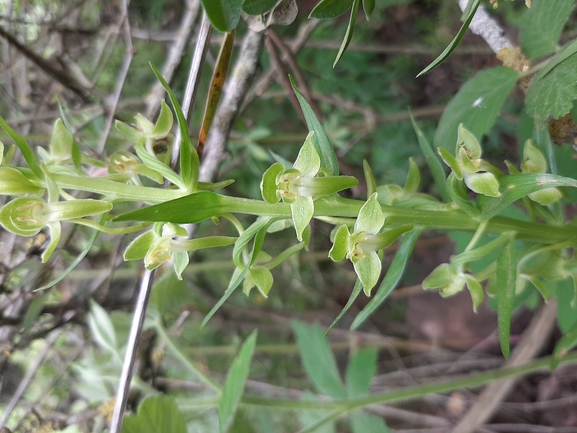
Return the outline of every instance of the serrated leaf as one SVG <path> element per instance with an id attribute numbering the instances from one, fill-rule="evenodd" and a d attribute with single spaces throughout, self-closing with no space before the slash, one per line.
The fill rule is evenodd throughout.
<path id="1" fill-rule="evenodd" d="M 467 30 L 475 14 L 480 3 L 480 0 L 473 0 L 473 1 L 469 9 L 469 13 L 456 36 L 454 38 L 441 54 L 429 65 L 416 76 L 418 77 L 428 73 L 434 69 L 447 59 L 457 46 Z"/>
<path id="2" fill-rule="evenodd" d="M 544 70 L 535 77 L 527 93 L 525 102 L 527 113 L 532 116 L 538 116 L 545 120 L 548 116 L 556 119 L 568 113 L 571 109 L 574 101 L 577 97 L 577 54 L 574 53 L 549 71 Z"/>
<path id="3" fill-rule="evenodd" d="M 244 0 L 242 7 L 243 12 L 254 16 L 261 15 L 271 10 L 278 2 L 278 0 Z"/>
<path id="4" fill-rule="evenodd" d="M 525 11 L 519 23 L 519 33 L 520 43 L 524 53 L 528 58 L 533 59 L 549 55 L 555 51 L 561 33 L 571 13 L 575 6 L 574 0 L 533 0 L 531 7 Z"/>
<path id="5" fill-rule="evenodd" d="M 464 85 L 448 105 L 442 115 L 434 137 L 434 146 L 452 149 L 457 140 L 457 126 L 461 123 L 476 137 L 480 137 L 491 129 L 506 98 L 515 85 L 518 78 L 517 72 L 505 67 L 497 67 L 482 71 Z"/>
<path id="6" fill-rule="evenodd" d="M 341 399 L 346 398 L 347 394 L 340 377 L 336 362 L 327 340 L 324 336 L 322 330 L 318 324 L 314 324 L 311 329 L 306 323 L 293 321 L 292 326 L 295 333 L 303 365 L 309 377 L 319 392 L 335 399 Z"/>
<path id="7" fill-rule="evenodd" d="M 293 89 L 301 107 L 309 130 L 314 131 L 313 142 L 321 161 L 321 167 L 327 170 L 331 176 L 339 176 L 338 161 L 333 147 L 320 122 L 317 118 L 312 108 L 298 89 L 292 76 L 289 76 Z"/>
<path id="8" fill-rule="evenodd" d="M 343 14 L 350 9 L 352 4 L 354 0 L 321 0 L 313 9 L 310 14 L 308 18 L 325 19 L 330 19 L 335 18 Z"/>
<path id="9" fill-rule="evenodd" d="M 220 32 L 229 32 L 236 27 L 240 19 L 242 10 L 243 0 L 201 0 L 201 3 L 212 25 Z"/>
<path id="10" fill-rule="evenodd" d="M 342 43 L 340 47 L 335 60 L 333 64 L 333 69 L 339 61 L 349 45 L 353 35 L 356 22 L 356 19 L 361 0 L 353 0 L 353 4 L 346 32 Z"/>
<path id="11" fill-rule="evenodd" d="M 251 362 L 255 348 L 257 336 L 257 332 L 255 329 L 244 343 L 239 353 L 235 358 L 229 370 L 219 403 L 218 410 L 219 428 L 221 433 L 229 431 L 234 419 L 234 417 L 244 391 L 245 383 L 248 377 Z"/>
<path id="12" fill-rule="evenodd" d="M 499 337 L 502 353 L 507 359 L 510 352 L 510 332 L 511 318 L 513 310 L 515 294 L 517 274 L 517 264 L 515 244 L 515 240 L 512 236 L 505 245 L 497 260 L 496 278 L 498 307 L 497 309 L 498 317 L 498 323 Z"/>
<path id="13" fill-rule="evenodd" d="M 539 173 L 533 174 L 527 173 L 523 174 L 505 176 L 500 179 L 500 185 L 501 197 L 495 197 L 479 196 L 477 199 L 478 205 L 481 210 L 481 218 L 484 220 L 492 217 L 496 215 L 512 203 L 532 193 L 549 188 L 565 186 L 577 188 L 577 180 L 571 178 L 544 173 Z"/>
<path id="14" fill-rule="evenodd" d="M 442 165 L 430 144 L 419 127 L 411 113 L 410 114 L 412 125 L 418 140 L 419 146 L 435 182 L 441 198 L 446 202 L 450 202 L 450 196 L 447 190 L 446 183 L 446 176 Z"/>
<path id="15" fill-rule="evenodd" d="M 186 433 L 187 431 L 185 420 L 176 403 L 172 397 L 164 396 L 152 396 L 144 399 L 140 405 L 136 415 L 130 415 L 126 417 L 123 422 L 122 433 L 157 433 L 161 432 L 180 433 Z"/>
<path id="16" fill-rule="evenodd" d="M 375 295 L 362 311 L 356 317 L 351 326 L 351 329 L 357 329 L 386 299 L 399 282 L 403 274 L 409 257 L 422 230 L 420 229 L 415 229 L 403 236 L 402 240 L 388 270 Z"/>
<path id="17" fill-rule="evenodd" d="M 348 391 L 349 397 L 360 397 L 369 393 L 371 381 L 376 372 L 377 351 L 376 348 L 362 348 L 353 355 L 349 361 L 346 372 L 346 386 Z"/>

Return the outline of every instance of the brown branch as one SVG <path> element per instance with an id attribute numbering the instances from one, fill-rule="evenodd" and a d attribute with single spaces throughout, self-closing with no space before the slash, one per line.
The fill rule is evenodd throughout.
<path id="1" fill-rule="evenodd" d="M 26 57 L 54 79 L 67 88 L 71 90 L 81 98 L 85 102 L 92 102 L 93 96 L 90 91 L 90 90 L 84 87 L 70 74 L 66 71 L 56 66 L 31 50 L 22 44 L 11 34 L 0 27 L 0 36 L 4 38 L 7 42 L 19 51 Z"/>

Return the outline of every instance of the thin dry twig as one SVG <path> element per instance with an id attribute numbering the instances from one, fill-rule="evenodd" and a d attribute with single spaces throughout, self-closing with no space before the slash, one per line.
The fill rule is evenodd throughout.
<path id="1" fill-rule="evenodd" d="M 519 366 L 525 364 L 537 356 L 547 341 L 556 324 L 556 318 L 557 306 L 555 301 L 551 300 L 545 304 L 535 316 L 522 336 L 522 340 L 512 353 L 510 357 L 502 367 L 506 368 Z M 494 382 L 484 389 L 475 403 L 468 412 L 453 429 L 452 433 L 473 433 L 490 418 L 499 405 L 515 385 L 517 378 L 513 378 Z"/>
<path id="2" fill-rule="evenodd" d="M 180 63 L 188 37 L 191 31 L 193 24 L 197 17 L 200 7 L 200 2 L 197 0 L 189 0 L 185 2 L 185 10 L 178 30 L 175 32 L 173 42 L 169 48 L 165 63 L 161 72 L 166 81 L 170 83 L 176 68 Z M 164 96 L 165 91 L 160 82 L 156 82 L 152 87 L 146 99 L 145 117 L 150 118 L 154 117 L 158 111 L 160 106 L 160 102 Z"/>

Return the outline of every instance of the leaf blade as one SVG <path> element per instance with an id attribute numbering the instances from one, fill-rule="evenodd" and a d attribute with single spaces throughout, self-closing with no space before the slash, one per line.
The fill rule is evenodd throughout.
<path id="1" fill-rule="evenodd" d="M 514 243 L 514 237 L 511 237 L 501 252 L 497 261 L 496 282 L 497 282 L 498 318 L 499 338 L 502 352 L 505 358 L 508 358 L 510 351 L 510 333 L 511 319 L 514 303 L 517 273 L 517 266 L 516 251 Z"/>

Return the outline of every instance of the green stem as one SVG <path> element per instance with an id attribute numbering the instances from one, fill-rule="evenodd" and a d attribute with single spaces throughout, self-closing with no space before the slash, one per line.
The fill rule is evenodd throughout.
<path id="1" fill-rule="evenodd" d="M 521 366 L 502 369 L 496 369 L 471 375 L 464 378 L 453 379 L 435 383 L 419 385 L 377 394 L 338 400 L 317 401 L 285 400 L 266 397 L 245 395 L 242 399 L 242 403 L 256 406 L 298 410 L 331 410 L 343 413 L 375 404 L 389 404 L 421 398 L 431 394 L 437 394 L 449 392 L 458 389 L 479 387 L 494 381 L 517 377 L 549 369 L 553 357 L 546 357 Z M 577 354 L 573 353 L 564 358 L 561 362 L 573 364 L 577 363 Z"/>
<path id="2" fill-rule="evenodd" d="M 77 176 L 64 174 L 52 174 L 53 181 L 61 188 L 64 189 L 85 191 L 100 194 L 114 200 L 135 201 L 141 201 L 147 203 L 160 203 L 179 198 L 187 194 L 182 190 L 155 188 L 126 184 L 98 178 Z"/>

